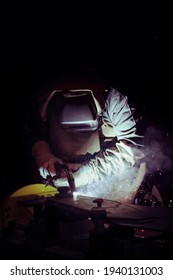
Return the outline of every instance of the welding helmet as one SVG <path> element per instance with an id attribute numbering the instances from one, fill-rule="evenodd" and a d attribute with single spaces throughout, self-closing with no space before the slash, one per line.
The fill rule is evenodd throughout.
<path id="1" fill-rule="evenodd" d="M 49 133 L 51 148 L 54 154 L 58 156 L 67 160 L 77 158 L 87 153 L 92 153 L 96 152 L 100 149 L 99 140 L 98 130 L 99 126 L 99 110 L 101 110 L 97 101 L 94 97 L 93 92 L 88 89 L 74 89 L 70 90 L 58 90 L 54 92 L 52 97 L 47 107 L 47 117 L 49 128 Z"/>

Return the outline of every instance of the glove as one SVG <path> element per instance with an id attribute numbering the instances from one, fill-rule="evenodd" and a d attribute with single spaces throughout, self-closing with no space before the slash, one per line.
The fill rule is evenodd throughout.
<path id="1" fill-rule="evenodd" d="M 42 178 L 46 179 L 48 175 L 53 177 L 54 176 L 57 174 L 57 171 L 55 167 L 55 163 L 63 164 L 62 160 L 54 156 L 50 150 L 48 143 L 45 141 L 41 140 L 41 141 L 36 142 L 33 147 L 31 152 L 34 159 L 35 159 L 37 167 Z"/>

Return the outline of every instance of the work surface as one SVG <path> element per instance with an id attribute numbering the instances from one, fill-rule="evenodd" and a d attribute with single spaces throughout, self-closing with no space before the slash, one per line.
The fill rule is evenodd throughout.
<path id="1" fill-rule="evenodd" d="M 1 249 L 0 257 L 8 259 L 22 258 L 24 259 L 28 258 L 49 259 L 75 259 L 98 258 L 97 251 L 94 244 L 98 244 L 102 254 L 101 258 L 105 259 L 110 258 L 133 259 L 168 259 L 172 252 L 173 216 L 173 209 L 158 207 L 154 208 L 147 206 L 143 206 L 131 204 L 125 204 L 110 200 L 104 199 L 101 206 L 98 207 L 97 203 L 93 203 L 99 198 L 77 195 L 62 198 L 57 195 L 49 197 L 26 198 L 20 197 L 16 197 L 18 201 L 14 201 L 15 209 L 11 201 L 10 204 L 18 219 L 18 212 L 20 214 L 33 207 L 35 210 L 35 223 L 28 223 L 32 219 L 32 215 L 24 215 L 25 220 L 27 217 L 27 223 L 22 226 L 7 231 L 8 235 L 4 235 L 5 231 L 2 231 L 0 242 Z M 103 219 L 108 226 L 104 232 L 104 240 L 97 242 L 99 234 L 93 235 L 95 225 L 92 220 L 94 212 L 94 218 Z M 41 208 L 43 211 L 44 216 L 40 215 Z M 82 215 L 85 218 L 81 220 Z M 70 219 L 74 216 L 74 220 Z"/>
<path id="2" fill-rule="evenodd" d="M 141 228 L 164 232 L 168 232 L 173 233 L 173 209 L 171 209 L 160 207 L 150 207 L 138 205 L 131 204 L 121 203 L 115 201 L 104 199 L 101 207 L 106 210 L 106 220 L 110 223 L 119 224 L 134 227 L 139 227 Z M 73 197 L 63 198 L 50 198 L 46 201 L 54 207 L 65 209 L 72 212 L 77 211 L 85 213 L 90 217 L 92 209 L 96 209 L 97 205 L 93 201 L 97 198 L 78 195 L 74 195 Z"/>

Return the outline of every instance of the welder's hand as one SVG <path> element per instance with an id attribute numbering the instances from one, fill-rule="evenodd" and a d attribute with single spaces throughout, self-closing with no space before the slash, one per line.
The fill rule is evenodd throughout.
<path id="1" fill-rule="evenodd" d="M 58 160 L 58 159 L 53 157 L 48 160 L 42 163 L 38 169 L 41 177 L 45 179 L 49 176 L 53 177 L 54 175 L 55 177 L 58 172 L 56 169 L 56 164 Z"/>
<path id="2" fill-rule="evenodd" d="M 52 181 L 54 186 L 58 188 L 59 187 L 64 187 L 69 186 L 69 183 L 67 178 L 65 177 L 63 178 L 53 179 Z"/>
<path id="3" fill-rule="evenodd" d="M 63 164 L 62 160 L 54 156 L 50 150 L 48 143 L 44 141 L 39 141 L 35 143 L 32 149 L 32 155 L 36 162 L 37 167 L 39 171 L 41 177 L 45 179 L 49 176 L 53 176 L 57 175 L 58 171 L 57 169 L 57 165 L 61 166 Z"/>
<path id="4" fill-rule="evenodd" d="M 74 181 L 74 183 L 75 187 L 79 187 L 87 184 L 93 181 L 96 174 L 94 173 L 96 172 L 91 172 L 91 169 L 88 165 L 80 167 L 77 171 L 73 172 L 72 173 Z M 52 180 L 53 185 L 58 188 L 59 187 L 63 187 L 70 186 L 69 183 L 68 178 L 66 177 L 62 178 L 57 178 Z"/>

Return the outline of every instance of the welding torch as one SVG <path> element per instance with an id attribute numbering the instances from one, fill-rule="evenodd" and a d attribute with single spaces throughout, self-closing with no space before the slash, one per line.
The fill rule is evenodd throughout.
<path id="1" fill-rule="evenodd" d="M 50 184 L 51 185 L 55 187 L 53 181 L 59 178 L 62 178 L 60 177 L 62 169 L 64 171 L 65 171 L 67 177 L 68 183 L 72 194 L 73 193 L 76 191 L 76 187 L 74 178 L 73 173 L 65 162 L 62 163 L 64 164 L 61 164 L 58 162 L 55 163 L 56 174 L 55 176 L 51 176 L 51 174 L 48 175 L 46 181 L 46 185 Z"/>
<path id="2" fill-rule="evenodd" d="M 75 192 L 76 192 L 76 187 L 74 178 L 73 173 L 65 162 L 63 162 L 63 167 L 66 173 L 68 182 L 72 193 Z"/>

